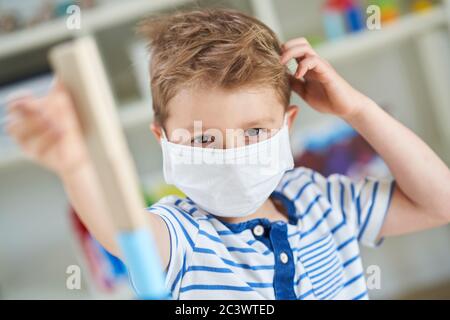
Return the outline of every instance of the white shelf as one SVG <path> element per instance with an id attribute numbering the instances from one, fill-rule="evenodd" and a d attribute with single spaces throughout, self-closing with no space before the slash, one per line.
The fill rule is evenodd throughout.
<path id="1" fill-rule="evenodd" d="M 105 29 L 144 16 L 150 12 L 179 6 L 190 1 L 188 0 L 129 0 L 125 1 L 115 1 L 81 12 L 81 30 L 71 30 L 66 27 L 66 18 L 61 18 L 46 22 L 31 28 L 18 31 L 5 35 L 0 36 L 0 58 L 10 56 L 24 51 L 43 46 L 75 36 L 79 35 L 92 33 L 98 30 Z"/>
<path id="2" fill-rule="evenodd" d="M 438 26 L 445 25 L 446 21 L 446 14 L 443 6 L 437 6 L 428 11 L 419 13 L 408 14 L 393 22 L 382 26 L 381 30 L 364 31 L 346 36 L 345 38 L 323 44 L 316 47 L 317 53 L 325 59 L 333 63 L 338 62 L 358 56 L 367 53 L 382 49 L 397 42 L 403 41 L 418 35 Z"/>

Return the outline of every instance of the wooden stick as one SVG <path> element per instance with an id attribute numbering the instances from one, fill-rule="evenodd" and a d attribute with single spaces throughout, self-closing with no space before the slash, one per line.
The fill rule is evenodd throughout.
<path id="1" fill-rule="evenodd" d="M 112 218 L 119 231 L 133 230 L 144 225 L 143 214 L 144 203 L 140 195 L 138 180 L 119 121 L 115 104 L 95 41 L 89 37 L 85 37 L 56 47 L 50 53 L 50 60 L 57 74 L 72 95 L 91 157 L 93 162 Z"/>
<path id="2" fill-rule="evenodd" d="M 156 246 L 145 223 L 144 212 L 144 204 L 139 187 L 137 175 L 130 155 L 128 151 L 125 138 L 120 125 L 115 104 L 95 41 L 90 37 L 78 39 L 72 42 L 58 46 L 50 52 L 50 60 L 58 76 L 70 92 L 74 100 L 85 139 L 100 183 L 101 191 L 106 201 L 107 208 L 117 229 L 117 240 L 119 244 L 136 291 L 140 298 L 149 299 L 165 299 L 170 297 L 165 285 L 164 274 Z"/>

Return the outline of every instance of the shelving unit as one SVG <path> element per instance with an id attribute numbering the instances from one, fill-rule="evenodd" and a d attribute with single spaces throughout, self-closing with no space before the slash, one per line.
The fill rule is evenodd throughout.
<path id="1" fill-rule="evenodd" d="M 35 28 L 16 32 L 10 35 L 0 37 L 0 59 L 7 56 L 72 37 L 95 32 L 137 18 L 155 10 L 160 10 L 189 3 L 189 0 L 161 0 L 155 1 L 133 0 L 125 2 L 114 2 L 110 5 L 97 7 L 84 14 L 82 29 L 78 31 L 72 31 L 65 28 L 65 21 L 61 19 L 43 24 Z M 317 52 L 323 57 L 332 63 L 337 63 L 380 50 L 392 44 L 401 42 L 448 23 L 445 6 L 438 6 L 428 11 L 421 13 L 411 13 L 388 25 L 384 26 L 382 30 L 360 32 L 332 42 L 323 43 L 316 47 Z M 150 121 L 152 116 L 151 103 L 138 100 L 119 107 L 121 120 L 126 130 Z M 269 25 L 277 24 L 275 15 L 269 9 L 274 7 L 269 0 L 257 1 L 251 1 L 253 6 L 262 6 L 255 12 L 262 14 L 261 19 L 266 20 Z M 0 155 L 0 169 L 22 162 L 25 158 L 20 151 L 13 150 Z"/>
<path id="2" fill-rule="evenodd" d="M 77 29 L 71 30 L 66 27 L 66 18 L 61 18 L 47 22 L 32 28 L 18 31 L 10 34 L 0 36 L 0 59 L 22 52 L 26 50 L 30 50 L 84 34 L 92 34 L 100 30 L 124 23 L 130 20 L 144 16 L 150 12 L 166 9 L 179 6 L 187 3 L 191 0 L 129 0 L 127 1 L 116 1 L 93 8 L 82 13 L 81 20 L 81 29 Z"/>
<path id="3" fill-rule="evenodd" d="M 81 15 L 81 30 L 71 30 L 66 27 L 66 18 L 60 18 L 43 23 L 35 27 L 18 31 L 5 35 L 0 35 L 0 60 L 5 59 L 23 52 L 35 50 L 44 47 L 50 46 L 54 43 L 60 42 L 71 38 L 95 33 L 106 29 L 112 27 L 126 23 L 131 20 L 138 19 L 152 12 L 179 7 L 192 1 L 190 0 L 130 0 L 128 1 L 112 1 L 94 8 L 88 10 Z M 152 116 L 151 105 L 147 104 L 143 101 L 135 101 L 119 107 L 120 118 L 125 129 L 130 128 L 145 121 L 150 121 Z M 21 151 L 12 147 L 0 151 L 0 170 L 14 165 L 28 163 L 27 159 Z"/>
<path id="4" fill-rule="evenodd" d="M 447 23 L 445 10 L 442 5 L 425 12 L 419 13 L 413 13 L 403 16 L 398 20 L 386 25 L 380 30 L 367 30 L 357 33 L 348 35 L 346 38 L 332 42 L 328 42 L 320 45 L 316 48 L 319 55 L 332 63 L 338 62 L 368 53 L 372 53 L 377 50 L 380 50 L 390 45 L 404 41 L 420 35 L 436 27 L 443 26 Z"/>

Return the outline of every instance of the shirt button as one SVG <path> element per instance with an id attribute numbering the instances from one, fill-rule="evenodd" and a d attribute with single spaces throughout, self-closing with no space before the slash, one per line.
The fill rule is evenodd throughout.
<path id="1" fill-rule="evenodd" d="M 289 259 L 288 255 L 284 252 L 282 252 L 279 257 L 280 257 L 280 261 L 284 264 L 286 264 L 287 263 Z"/>
<path id="2" fill-rule="evenodd" d="M 261 225 L 257 225 L 253 228 L 253 232 L 255 236 L 262 236 L 264 233 L 264 227 Z"/>

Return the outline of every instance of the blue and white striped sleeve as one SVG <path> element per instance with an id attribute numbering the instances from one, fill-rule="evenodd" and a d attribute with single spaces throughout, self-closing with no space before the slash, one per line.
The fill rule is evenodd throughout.
<path id="1" fill-rule="evenodd" d="M 395 184 L 395 181 L 388 179 L 377 179 L 368 177 L 359 182 L 355 182 L 345 175 L 333 174 L 323 180 L 323 189 L 331 205 L 339 210 L 344 216 L 348 225 L 354 228 L 355 235 L 360 243 L 369 247 L 376 247 L 381 244 L 382 240 L 377 241 L 379 235 L 387 213 L 389 208 Z"/>
<path id="2" fill-rule="evenodd" d="M 166 285 L 172 292 L 178 292 L 180 281 L 186 270 L 186 261 L 194 247 L 195 240 L 199 231 L 199 225 L 193 218 L 193 217 L 175 205 L 171 204 L 165 204 L 160 201 L 147 209 L 151 213 L 156 214 L 162 218 L 166 224 L 169 231 L 170 239 L 170 258 L 166 274 Z"/>

